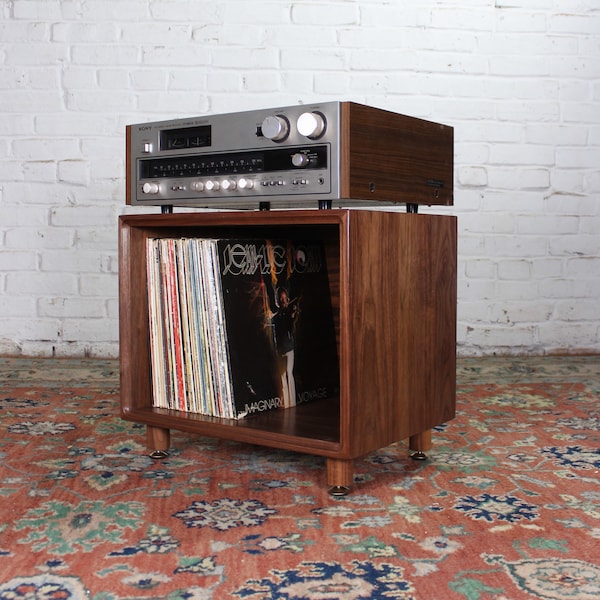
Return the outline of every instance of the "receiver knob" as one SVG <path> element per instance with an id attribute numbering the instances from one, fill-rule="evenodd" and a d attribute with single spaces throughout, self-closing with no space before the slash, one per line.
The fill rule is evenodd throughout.
<path id="1" fill-rule="evenodd" d="M 244 178 L 240 178 L 238 182 L 238 187 L 241 189 L 252 189 L 254 184 L 253 180 Z"/>
<path id="2" fill-rule="evenodd" d="M 224 180 L 221 185 L 222 190 L 235 190 L 236 188 L 236 182 L 233 180 Z"/>
<path id="3" fill-rule="evenodd" d="M 209 191 L 218 191 L 219 189 L 219 183 L 220 182 L 216 181 L 208 180 L 205 185 L 205 189 Z"/>
<path id="4" fill-rule="evenodd" d="M 309 157 L 305 154 L 301 153 L 294 153 L 291 158 L 292 164 L 296 167 L 304 167 L 308 165 L 310 161 Z"/>
<path id="5" fill-rule="evenodd" d="M 273 115 L 265 118 L 262 123 L 261 129 L 264 136 L 273 141 L 280 141 L 286 138 L 289 132 L 289 122 L 283 115 Z"/>
<path id="6" fill-rule="evenodd" d="M 145 194 L 157 194 L 159 191 L 159 186 L 157 183 L 151 182 L 147 182 L 143 184 L 142 188 L 142 192 Z"/>
<path id="7" fill-rule="evenodd" d="M 306 112 L 301 114 L 297 121 L 297 129 L 300 134 L 311 139 L 317 139 L 324 133 L 326 126 L 326 122 L 325 118 L 321 113 L 315 112 Z"/>
<path id="8" fill-rule="evenodd" d="M 190 184 L 190 188 L 194 191 L 199 192 L 203 191 L 204 187 L 204 185 L 202 181 L 194 181 Z"/>

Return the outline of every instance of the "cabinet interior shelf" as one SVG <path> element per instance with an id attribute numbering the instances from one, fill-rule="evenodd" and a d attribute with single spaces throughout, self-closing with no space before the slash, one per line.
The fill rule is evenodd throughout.
<path id="1" fill-rule="evenodd" d="M 268 435 L 272 443 L 284 448 L 319 454 L 326 452 L 333 455 L 339 452 L 339 399 L 334 399 L 312 401 L 289 409 L 273 410 L 236 420 L 209 416 L 190 412 L 149 407 L 136 409 L 127 415 L 127 419 L 156 425 L 209 436 L 226 437 L 233 440 L 255 443 L 257 432 L 262 436 Z"/>

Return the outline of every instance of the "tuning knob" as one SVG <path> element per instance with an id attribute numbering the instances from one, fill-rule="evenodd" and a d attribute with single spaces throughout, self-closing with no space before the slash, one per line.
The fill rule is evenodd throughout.
<path id="1" fill-rule="evenodd" d="M 311 139 L 317 139 L 324 133 L 326 126 L 326 122 L 325 118 L 321 113 L 315 112 L 306 112 L 301 114 L 297 121 L 297 129 L 300 134 Z"/>
<path id="2" fill-rule="evenodd" d="M 204 186 L 207 191 L 218 191 L 220 186 L 219 182 L 218 181 L 208 180 Z"/>
<path id="3" fill-rule="evenodd" d="M 143 184 L 142 188 L 142 192 L 145 194 L 151 194 L 153 195 L 158 193 L 159 191 L 159 186 L 157 183 L 151 182 L 147 182 Z"/>
<path id="4" fill-rule="evenodd" d="M 191 182 L 190 187 L 192 191 L 200 192 L 204 190 L 204 183 L 201 181 L 195 181 Z"/>
<path id="5" fill-rule="evenodd" d="M 309 164 L 310 160 L 307 154 L 302 153 L 294 153 L 291 157 L 292 164 L 296 167 L 304 167 Z"/>
<path id="6" fill-rule="evenodd" d="M 261 130 L 265 137 L 273 141 L 282 141 L 289 135 L 289 121 L 282 115 L 273 115 L 265 118 L 262 123 Z"/>

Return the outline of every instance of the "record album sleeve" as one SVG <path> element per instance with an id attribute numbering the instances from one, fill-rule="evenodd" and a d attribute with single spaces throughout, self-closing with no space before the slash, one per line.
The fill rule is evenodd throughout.
<path id="1" fill-rule="evenodd" d="M 305 402 L 334 397 L 339 394 L 339 368 L 334 321 L 325 252 L 322 242 L 316 241 L 270 239 L 218 240 L 218 252 L 234 401 L 237 414 L 248 416 L 268 410 L 292 407 Z"/>

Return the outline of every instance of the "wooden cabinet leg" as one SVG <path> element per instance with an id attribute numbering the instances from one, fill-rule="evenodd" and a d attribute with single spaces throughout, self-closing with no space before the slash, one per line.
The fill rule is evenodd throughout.
<path id="1" fill-rule="evenodd" d="M 415 460 L 426 460 L 427 458 L 426 451 L 430 450 L 432 446 L 432 431 L 431 429 L 409 437 L 409 449 L 411 453 L 411 457 Z"/>
<path id="2" fill-rule="evenodd" d="M 147 426 L 147 445 L 150 453 L 150 457 L 156 459 L 161 459 L 168 456 L 168 450 L 170 446 L 170 430 L 151 426 Z"/>
<path id="3" fill-rule="evenodd" d="M 352 486 L 354 473 L 354 464 L 353 460 L 334 459 L 327 459 L 327 483 L 329 487 L 329 493 L 334 496 L 344 496 L 348 494 Z"/>

